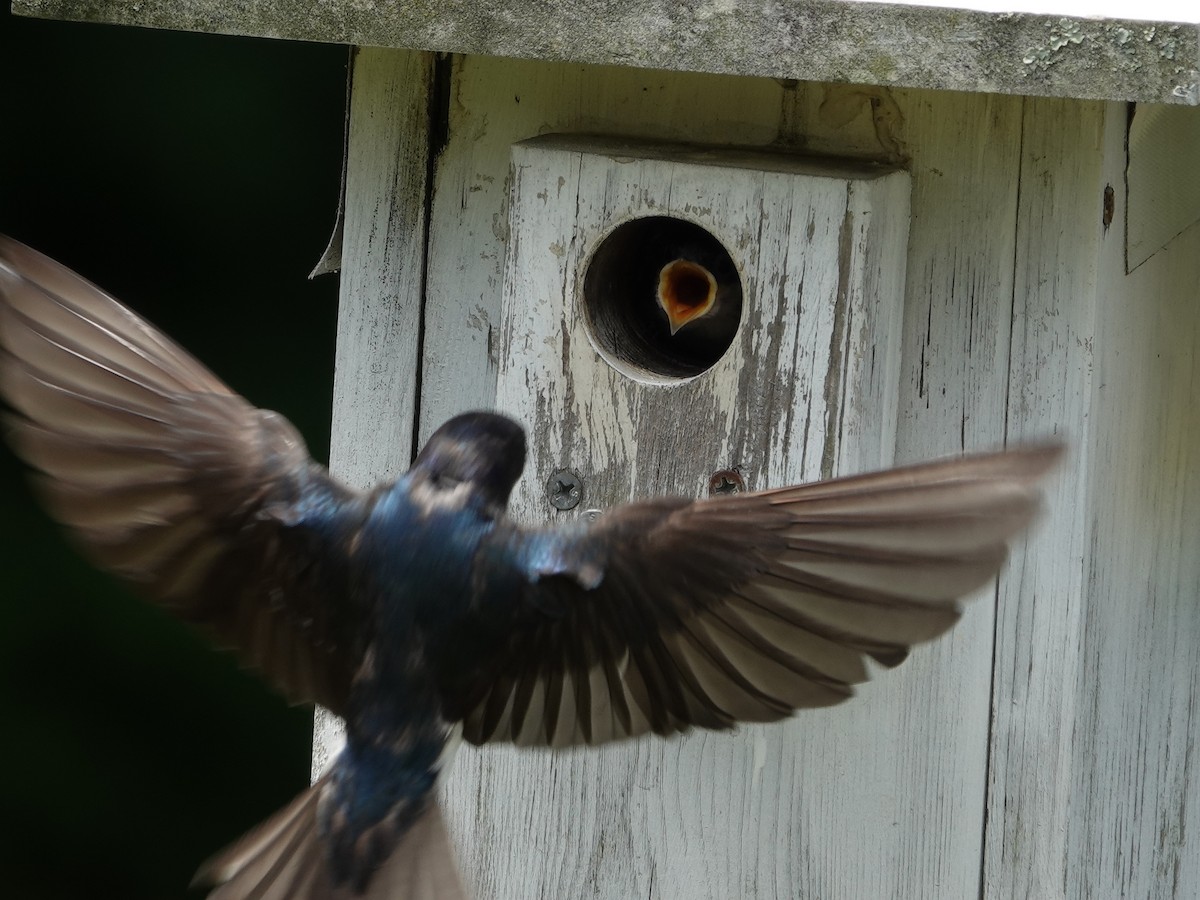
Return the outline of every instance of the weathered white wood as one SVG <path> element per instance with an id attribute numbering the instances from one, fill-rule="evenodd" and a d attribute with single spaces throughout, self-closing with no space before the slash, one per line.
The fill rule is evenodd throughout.
<path id="1" fill-rule="evenodd" d="M 993 693 L 991 608 L 978 602 L 951 635 L 866 689 L 856 703 L 887 740 L 864 767 L 848 765 L 864 739 L 785 774 L 763 744 L 757 778 L 779 773 L 775 800 L 730 790 L 748 765 L 717 735 L 678 744 L 642 741 L 631 763 L 621 748 L 570 756 L 464 751 L 449 794 L 457 831 L 474 835 L 463 851 L 486 896 L 543 884 L 546 895 L 665 896 L 703 884 L 731 896 L 785 896 L 797 872 L 813 896 L 964 897 L 978 894 L 982 859 L 987 897 L 1195 896 L 1200 890 L 1196 789 L 1189 778 L 1198 726 L 1191 711 L 1198 679 L 1196 598 L 1197 423 L 1189 404 L 1196 391 L 1198 242 L 1194 226 L 1127 278 L 1120 273 L 1124 107 L 1030 101 L 1024 121 L 1020 99 L 653 74 L 485 60 L 455 62 L 449 143 L 439 161 L 434 210 L 422 428 L 427 433 L 453 411 L 493 403 L 502 258 L 506 249 L 509 145 L 543 131 L 572 130 L 803 148 L 889 160 L 908 159 L 913 185 L 895 456 L 910 459 L 1065 429 L 1076 450 L 1055 486 L 1047 523 L 1002 579 Z M 864 773 L 892 790 L 866 804 L 837 808 L 824 799 Z M 784 864 L 734 884 L 744 851 L 752 842 L 791 853 Z M 882 807 L 896 816 L 886 829 L 861 828 L 832 851 L 819 835 L 851 828 Z M 661 457 L 636 461 L 640 491 L 661 491 Z M 698 859 L 712 828 L 737 835 Z M 517 788 L 513 767 L 541 772 L 536 788 Z M 1115 187 L 1114 223 L 1104 230 L 1104 187 Z M 784 809 L 801 810 L 800 827 L 790 828 Z M 561 792 L 579 803 L 547 803 Z M 561 299 L 561 283 L 541 293 Z M 524 486 L 538 496 L 540 477 Z"/>
<path id="2" fill-rule="evenodd" d="M 898 94 L 893 103 L 904 115 L 895 129 L 911 157 L 913 191 L 899 398 L 896 459 L 904 462 L 1001 446 L 1004 441 L 1020 149 L 1022 101 L 1009 96 L 915 93 Z M 862 697 L 897 738 L 888 749 L 897 790 L 907 804 L 903 826 L 917 835 L 889 863 L 892 889 L 878 895 L 899 898 L 973 898 L 979 896 L 988 756 L 995 604 L 987 596 L 967 605 L 962 621 L 943 638 L 913 654 L 906 663 L 873 686 L 878 693 Z M 922 726 L 913 727 L 910 710 L 922 710 Z"/>
<path id="3" fill-rule="evenodd" d="M 1121 261 L 1119 228 L 1104 237 L 1099 260 L 1088 465 L 1080 700 L 1071 742 L 1074 758 L 1068 839 L 1067 897 L 1193 898 L 1200 895 L 1200 783 L 1193 775 L 1200 763 L 1200 505 L 1200 417 L 1195 410 L 1200 381 L 1200 224 L 1195 224 L 1126 278 Z M 1107 108 L 1104 181 L 1120 185 L 1123 106 Z"/>
<path id="4" fill-rule="evenodd" d="M 429 105 L 433 70 L 431 54 L 363 49 L 355 55 L 350 115 L 344 229 L 330 457 L 330 470 L 346 483 L 363 488 L 405 472 L 411 460 L 419 349 L 418 344 L 425 232 Z M 313 771 L 314 779 L 342 745 L 341 723 L 323 710 L 318 710 L 315 725 Z"/>
<path id="5" fill-rule="evenodd" d="M 1002 584 L 996 660 L 996 695 L 985 866 L 986 896 L 1191 898 L 1200 894 L 1200 793 L 1190 777 L 1200 730 L 1194 711 L 1200 680 L 1200 554 L 1197 539 L 1200 529 L 1200 425 L 1194 413 L 1200 328 L 1200 230 L 1194 227 L 1129 276 L 1125 276 L 1121 229 L 1104 227 L 1104 188 L 1122 183 L 1126 114 L 1124 106 L 1030 101 L 1025 126 L 1011 374 L 1010 436 L 1064 430 L 1074 445 L 1073 457 L 1050 497 L 1051 525 L 1013 556 L 1013 578 Z"/>
<path id="6" fill-rule="evenodd" d="M 356 53 L 351 101 L 347 189 L 331 447 L 331 467 L 339 477 L 359 487 L 402 474 L 411 462 L 423 269 L 428 143 L 428 108 L 432 75 L 430 54 L 368 49 Z"/>
<path id="7" fill-rule="evenodd" d="M 884 88 L 800 84 L 470 58 L 455 60 L 449 140 L 439 159 L 432 217 L 422 425 L 425 434 L 455 411 L 493 404 L 500 289 L 507 221 L 509 146 L 539 133 L 566 130 L 814 151 L 882 160 L 910 159 L 913 187 L 896 456 L 906 460 L 998 445 L 1003 442 L 1022 100 L 1008 97 L 888 91 Z M 860 810 L 807 807 L 809 818 L 802 830 L 774 833 L 771 815 L 760 815 L 766 841 L 787 841 L 795 870 L 826 873 L 816 897 L 852 896 L 851 885 L 874 884 L 864 896 L 961 898 L 979 893 L 991 682 L 993 609 L 986 601 L 971 604 L 958 628 L 864 690 L 856 701 L 889 734 L 874 763 L 890 769 L 895 826 L 858 836 L 834 858 L 815 858 L 806 850 L 808 835 L 838 821 L 854 822 Z M 465 748 L 451 780 L 451 802 L 464 818 L 493 803 L 511 809 L 509 830 L 476 832 L 487 847 L 467 848 L 481 862 L 488 885 L 525 877 L 508 847 L 522 840 L 529 819 L 524 797 L 511 792 L 486 752 Z M 613 897 L 637 877 L 664 884 L 624 832 L 598 832 L 563 809 L 557 815 L 574 830 L 579 850 L 568 860 L 547 860 L 545 869 L 587 865 L 601 854 L 626 854 L 627 878 L 613 882 Z M 571 788 L 620 810 L 642 810 L 642 792 L 630 779 L 600 778 L 609 750 L 588 759 Z M 656 814 L 707 822 L 726 817 L 705 786 L 698 783 Z M 798 777 L 805 784 L 856 777 L 835 759 L 812 760 Z M 456 785 L 462 773 L 488 767 L 476 797 Z M 715 870 L 725 853 L 716 853 L 701 871 Z M 774 897 L 773 879 L 759 893 Z M 652 743 L 639 752 L 662 754 Z"/>
<path id="8" fill-rule="evenodd" d="M 714 156 L 704 164 L 672 160 L 669 150 L 641 156 L 637 146 L 543 139 L 514 147 L 511 222 L 497 403 L 531 425 L 530 471 L 513 498 L 512 509 L 526 519 L 546 518 L 544 483 L 563 466 L 583 475 L 586 504 L 606 507 L 644 493 L 701 494 L 712 472 L 738 462 L 752 487 L 786 484 L 885 465 L 892 457 L 909 182 L 906 173 L 854 172 L 776 157 Z M 876 894 L 882 887 L 876 876 L 847 877 L 839 857 L 849 845 L 869 855 L 885 850 L 869 836 L 891 831 L 899 813 L 890 766 L 878 766 L 879 747 L 889 740 L 867 708 L 850 705 L 771 727 L 746 728 L 736 735 L 695 734 L 674 742 L 644 740 L 593 760 L 581 753 L 545 757 L 511 751 L 486 754 L 486 772 L 522 803 L 471 804 L 456 820 L 469 863 L 485 896 L 662 897 L 800 896 Z M 729 249 L 745 281 L 743 327 L 730 350 L 709 372 L 683 383 L 649 384 L 625 376 L 603 361 L 592 348 L 579 304 L 588 256 L 613 225 L 646 215 L 674 215 L 703 226 Z M 488 879 L 488 835 L 512 833 L 523 832 L 500 878 Z M 591 844 L 637 847 L 638 853 L 590 851 L 566 822 L 588 822 Z M 839 773 L 811 782 L 799 775 L 822 759 L 839 759 Z M 473 797 L 482 789 L 472 774 L 458 772 L 450 794 Z M 775 838 L 781 828 L 805 833 L 802 844 Z M 855 815 L 821 820 L 825 811 L 855 809 Z M 544 860 L 573 861 L 561 871 Z"/>
<path id="9" fill-rule="evenodd" d="M 913 179 L 896 457 L 901 462 L 997 446 L 1004 443 L 1023 100 L 1005 97 L 889 91 L 875 87 L 835 85 L 798 86 L 786 120 L 809 148 L 822 152 L 882 150 L 907 156 Z M 866 704 L 896 741 L 885 750 L 897 792 L 904 797 L 906 815 L 894 830 L 911 837 L 883 859 L 842 857 L 844 866 L 882 866 L 880 896 L 971 898 L 979 895 L 991 708 L 995 606 L 985 598 L 969 604 L 957 628 L 872 685 L 856 702 Z M 924 721 L 914 724 L 911 710 L 920 710 Z"/>
<path id="10" fill-rule="evenodd" d="M 1010 439 L 1059 434 L 1072 440 L 1072 453 L 1064 472 L 1051 483 L 1048 506 L 1053 525 L 1012 555 L 1011 577 L 1001 583 L 996 654 L 994 714 L 985 863 L 986 896 L 992 898 L 1062 896 L 1070 820 L 1079 811 L 1070 807 L 1073 768 L 1072 737 L 1079 701 L 1088 702 L 1080 681 L 1081 620 L 1085 613 L 1083 586 L 1087 534 L 1088 464 L 1096 267 L 1102 230 L 1104 105 L 1030 101 L 1026 104 L 1016 256 L 1008 429 Z"/>
<path id="11" fill-rule="evenodd" d="M 577 468 L 593 487 L 585 496 L 606 506 L 645 492 L 703 494 L 711 472 L 737 463 L 752 487 L 825 477 L 847 466 L 881 466 L 891 461 L 894 445 L 896 376 L 908 211 L 908 174 L 864 167 L 850 169 L 781 156 L 707 153 L 694 162 L 685 149 L 555 135 L 523 143 L 513 149 L 514 174 L 497 405 L 525 419 L 531 430 L 531 461 L 512 501 L 520 514 L 544 519 L 548 511 L 543 484 L 556 468 Z M 698 224 L 726 246 L 742 276 L 745 295 L 742 328 L 726 355 L 709 372 L 694 378 L 652 385 L 620 373 L 597 354 L 582 311 L 582 281 L 591 253 L 615 226 L 644 216 L 667 216 Z"/>
<path id="12" fill-rule="evenodd" d="M 1200 219 L 1200 109 L 1145 105 L 1138 105 L 1129 129 L 1126 180 L 1128 201 L 1127 216 L 1126 265 L 1131 271 Z"/>

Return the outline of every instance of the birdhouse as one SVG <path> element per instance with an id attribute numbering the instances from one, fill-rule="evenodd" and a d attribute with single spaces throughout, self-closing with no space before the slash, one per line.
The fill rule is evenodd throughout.
<path id="1" fill-rule="evenodd" d="M 648 3 L 499 0 L 490 4 L 258 4 L 14 0 L 26 15 L 356 44 L 348 123 L 332 470 L 360 487 L 406 470 L 415 446 L 455 412 L 497 407 L 528 427 L 531 454 L 512 508 L 526 522 L 568 522 L 636 497 L 752 490 L 1047 437 L 1067 441 L 1070 456 L 1050 484 L 1045 518 L 950 634 L 862 688 L 854 701 L 779 723 L 563 752 L 463 748 L 446 784 L 446 805 L 461 864 L 478 897 L 831 898 L 1198 897 L 1200 889 L 1200 635 L 1200 167 L 1200 13 L 1109 2 L 1112 18 L 988 11 L 836 0 Z M 335 723 L 320 720 L 318 758 L 337 743 Z"/>

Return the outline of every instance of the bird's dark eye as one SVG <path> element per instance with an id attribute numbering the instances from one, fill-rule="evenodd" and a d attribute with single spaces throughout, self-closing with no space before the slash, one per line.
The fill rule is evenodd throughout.
<path id="1" fill-rule="evenodd" d="M 434 487 L 440 490 L 450 491 L 462 483 L 462 479 L 453 476 L 445 473 L 434 473 L 431 478 L 431 482 Z"/>

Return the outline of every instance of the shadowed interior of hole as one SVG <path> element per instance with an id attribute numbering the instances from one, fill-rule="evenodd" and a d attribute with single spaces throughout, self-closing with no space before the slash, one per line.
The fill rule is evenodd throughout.
<path id="1" fill-rule="evenodd" d="M 617 227 L 601 242 L 592 255 L 583 281 L 583 301 L 586 323 L 601 354 L 625 374 L 638 371 L 671 379 L 691 378 L 711 368 L 729 348 L 740 324 L 743 295 L 740 277 L 730 255 L 715 236 L 696 224 L 672 217 L 656 216 L 632 220 Z M 660 275 L 667 264 L 682 259 L 708 269 L 717 282 L 717 298 L 710 313 L 698 318 L 672 336 L 666 315 L 656 299 Z M 709 287 L 707 278 L 694 269 L 692 274 L 677 275 L 671 279 L 678 303 L 693 307 L 705 303 Z"/>

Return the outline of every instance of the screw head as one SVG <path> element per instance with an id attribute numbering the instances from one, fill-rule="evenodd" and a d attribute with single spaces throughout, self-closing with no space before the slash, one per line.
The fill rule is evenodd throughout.
<path id="1" fill-rule="evenodd" d="M 552 506 L 557 510 L 564 511 L 575 508 L 582 500 L 583 485 L 578 476 L 568 470 L 563 469 L 556 472 L 548 479 L 546 486 L 547 495 Z"/>
<path id="2" fill-rule="evenodd" d="M 734 467 L 727 469 L 719 470 L 713 473 L 709 480 L 708 490 L 709 496 L 733 494 L 746 491 L 745 482 L 738 468 Z"/>

